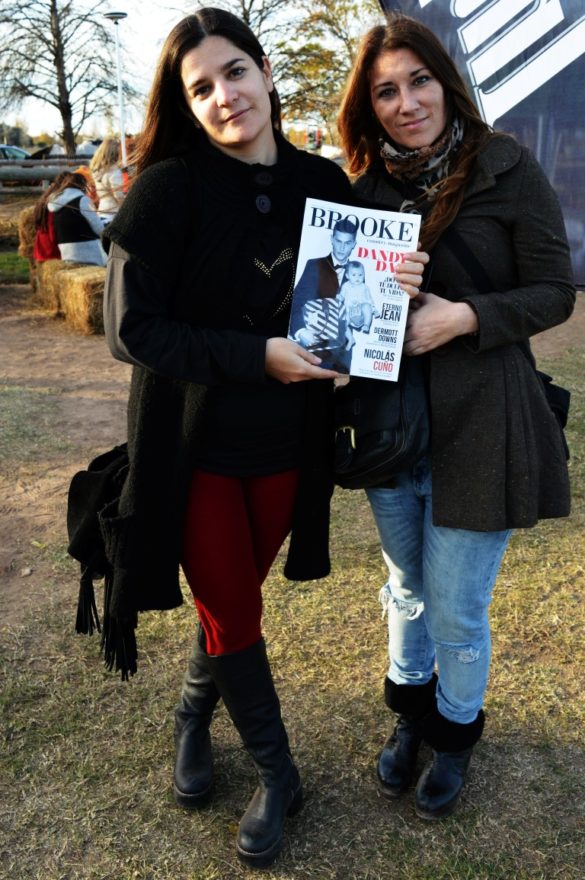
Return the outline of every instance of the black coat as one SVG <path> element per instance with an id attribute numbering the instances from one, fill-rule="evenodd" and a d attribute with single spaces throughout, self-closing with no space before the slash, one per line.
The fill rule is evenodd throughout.
<path id="1" fill-rule="evenodd" d="M 527 338 L 568 319 L 574 306 L 575 296 L 568 244 L 558 200 L 544 173 L 529 151 L 505 135 L 492 138 L 479 158 L 454 226 L 494 282 L 492 292 L 481 294 L 447 243 L 439 241 L 433 253 L 430 291 L 453 301 L 467 301 L 479 315 L 479 335 L 458 338 L 428 355 L 432 436 L 433 520 L 436 525 L 484 531 L 533 526 L 538 519 L 569 514 L 570 494 L 567 464 L 559 426 L 550 409 L 534 369 Z M 366 201 L 398 211 L 402 198 L 381 163 L 364 174 L 355 184 L 355 192 Z"/>
<path id="2" fill-rule="evenodd" d="M 222 216 L 237 211 L 236 234 L 245 234 L 254 221 L 258 192 L 244 163 L 197 151 L 180 159 L 172 159 L 149 168 L 137 180 L 106 234 L 109 240 L 125 250 L 144 270 L 158 279 L 165 298 L 164 313 L 154 324 L 154 337 L 161 332 L 172 334 L 164 338 L 185 350 L 184 367 L 174 377 L 164 369 L 164 357 L 159 371 L 136 365 L 133 370 L 128 409 L 129 471 L 120 498 L 100 517 L 109 561 L 113 566 L 112 617 L 126 619 L 137 611 L 170 608 L 181 603 L 178 576 L 184 509 L 207 382 L 230 380 L 230 374 L 240 373 L 243 381 L 264 381 L 264 338 L 235 329 L 239 312 L 237 262 L 237 243 L 221 236 L 198 236 L 198 229 L 222 228 Z M 331 460 L 331 384 L 323 381 L 308 383 L 306 430 L 299 488 L 285 573 L 288 578 L 299 580 L 323 577 L 330 571 L 328 548 L 329 504 L 333 486 Z M 281 188 L 272 194 L 273 210 L 283 212 L 300 235 L 305 196 L 348 202 L 352 196 L 346 177 L 333 163 L 301 152 L 279 138 L 279 158 L 286 161 L 288 171 Z M 217 260 L 218 289 L 201 291 L 194 287 L 193 267 L 201 258 L 201 239 L 211 242 L 205 258 Z M 106 285 L 106 323 L 112 326 L 109 303 L 123 298 L 124 269 L 116 259 L 109 267 Z M 160 301 L 152 309 L 160 315 Z"/>

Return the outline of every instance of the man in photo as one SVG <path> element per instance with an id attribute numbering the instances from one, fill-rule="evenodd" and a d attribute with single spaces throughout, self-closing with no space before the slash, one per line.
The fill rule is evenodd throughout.
<path id="1" fill-rule="evenodd" d="M 289 334 L 291 338 L 300 338 L 295 335 L 305 327 L 304 308 L 308 301 L 323 298 L 335 298 L 346 279 L 346 272 L 348 261 L 356 243 L 358 225 L 347 218 L 337 221 L 333 227 L 331 239 L 331 252 L 326 256 L 308 259 L 301 277 L 294 290 L 293 301 Z M 348 371 L 347 353 L 343 354 L 346 332 L 345 320 L 339 319 L 339 332 L 334 349 L 339 348 L 344 367 L 344 373 Z M 329 365 L 335 361 L 334 352 L 330 350 L 322 353 L 316 352 Z"/>

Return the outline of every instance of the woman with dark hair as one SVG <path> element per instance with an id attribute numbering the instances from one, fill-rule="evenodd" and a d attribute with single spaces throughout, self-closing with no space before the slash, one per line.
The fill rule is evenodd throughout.
<path id="1" fill-rule="evenodd" d="M 417 814 L 427 820 L 449 815 L 456 806 L 473 748 L 484 729 L 483 705 L 490 662 L 489 604 L 497 572 L 512 529 L 530 527 L 542 518 L 568 515 L 570 502 L 568 474 L 562 434 L 535 369 L 529 337 L 569 318 L 575 299 L 568 246 L 558 201 L 545 175 L 529 151 L 508 136 L 494 132 L 481 119 L 452 60 L 433 33 L 421 23 L 402 15 L 392 15 L 385 26 L 374 27 L 365 35 L 348 82 L 338 121 L 350 171 L 357 176 L 353 192 L 366 204 L 422 214 L 422 246 L 431 253 L 426 291 L 415 297 L 406 326 L 404 355 L 422 358 L 428 380 L 431 438 L 427 456 L 388 486 L 367 490 L 390 575 L 380 597 L 388 616 L 390 665 L 385 681 L 385 703 L 399 716 L 393 732 L 382 750 L 377 767 L 379 784 L 386 797 L 396 798 L 410 786 L 422 740 L 432 747 L 432 759 L 418 780 L 415 797 Z"/>
<path id="2" fill-rule="evenodd" d="M 105 297 L 106 334 L 113 355 L 134 365 L 129 404 L 129 471 L 119 500 L 101 520 L 113 573 L 106 620 L 105 656 L 126 674 L 135 668 L 132 632 L 138 610 L 174 607 L 181 602 L 177 571 L 181 563 L 201 621 L 176 714 L 175 798 L 180 805 L 194 810 L 208 801 L 213 783 L 209 725 L 220 696 L 256 766 L 260 783 L 238 828 L 237 855 L 253 867 L 271 864 L 281 847 L 283 819 L 301 807 L 303 788 L 291 755 L 261 631 L 262 584 L 288 532 L 292 533 L 284 573 L 292 580 L 319 578 L 329 573 L 328 542 L 329 502 L 332 489 L 330 412 L 334 372 L 319 367 L 320 359 L 286 338 L 295 264 L 306 196 L 345 202 L 352 197 L 348 179 L 334 163 L 294 149 L 280 134 L 279 104 L 268 59 L 248 27 L 228 11 L 204 7 L 181 21 L 166 39 L 152 88 L 144 129 L 133 157 L 139 175 L 106 234 L 110 247 Z M 419 265 L 405 264 L 404 285 L 420 283 Z"/>
<path id="3" fill-rule="evenodd" d="M 103 227 L 93 203 L 88 195 L 88 182 L 83 174 L 75 172 L 63 172 L 56 180 L 45 198 L 41 200 L 38 210 L 39 218 L 45 216 L 47 225 L 50 221 L 46 218 L 45 211 L 52 215 L 52 224 L 61 259 L 67 261 L 104 266 L 106 262 L 106 255 L 101 245 L 100 238 Z"/>

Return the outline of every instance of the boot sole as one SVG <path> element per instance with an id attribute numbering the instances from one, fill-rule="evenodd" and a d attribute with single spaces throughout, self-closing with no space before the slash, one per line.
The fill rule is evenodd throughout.
<path id="1" fill-rule="evenodd" d="M 181 807 L 188 810 L 198 810 L 208 805 L 211 799 L 213 784 L 210 784 L 208 788 L 201 792 L 189 794 L 181 791 L 174 784 L 174 795 L 176 803 Z"/>
<path id="2" fill-rule="evenodd" d="M 377 786 L 380 793 L 388 800 L 397 800 L 405 794 L 411 786 L 411 782 L 406 786 L 398 788 L 393 788 L 388 786 L 377 776 Z"/>
<path id="3" fill-rule="evenodd" d="M 252 867 L 260 868 L 269 867 L 276 859 L 282 849 L 283 843 L 283 834 L 271 847 L 261 852 L 255 853 L 242 849 L 236 842 L 236 850 L 238 858 L 242 863 Z M 287 810 L 286 817 L 292 818 L 301 810 L 304 801 L 302 785 L 296 792 L 290 805 Z"/>
<path id="4" fill-rule="evenodd" d="M 455 799 L 437 810 L 432 812 L 427 811 L 420 807 L 415 802 L 415 811 L 417 816 L 423 820 L 430 821 L 440 820 L 449 817 L 455 811 L 459 798 L 459 794 Z"/>

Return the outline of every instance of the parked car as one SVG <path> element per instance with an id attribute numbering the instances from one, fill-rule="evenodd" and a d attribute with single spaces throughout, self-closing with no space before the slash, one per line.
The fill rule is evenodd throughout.
<path id="1" fill-rule="evenodd" d="M 0 159 L 7 160 L 17 160 L 21 159 L 26 160 L 31 158 L 30 154 L 24 149 L 20 147 L 4 144 L 0 144 Z"/>
<path id="2" fill-rule="evenodd" d="M 99 138 L 100 139 L 86 140 L 76 146 L 76 156 L 90 158 L 94 155 L 103 140 Z"/>
<path id="3" fill-rule="evenodd" d="M 62 144 L 56 143 L 36 148 L 32 153 L 31 158 L 36 159 L 66 158 L 66 153 Z M 97 149 L 101 142 L 101 139 L 96 139 L 92 140 L 86 140 L 76 146 L 76 157 L 90 159 Z"/>
<path id="4" fill-rule="evenodd" d="M 61 158 L 65 158 L 65 151 L 62 145 L 58 144 L 50 144 L 42 147 L 35 148 L 31 156 L 32 159 L 48 159 L 54 157 Z"/>

